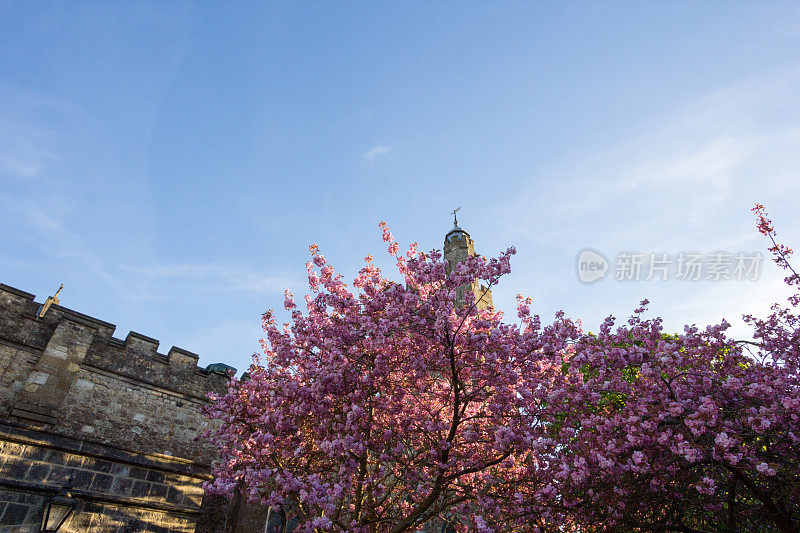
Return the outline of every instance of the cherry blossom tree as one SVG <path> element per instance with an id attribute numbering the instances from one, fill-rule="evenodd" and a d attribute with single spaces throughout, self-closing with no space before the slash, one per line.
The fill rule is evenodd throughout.
<path id="1" fill-rule="evenodd" d="M 615 327 L 614 317 L 609 317 L 595 334 L 580 334 L 563 354 L 562 372 L 551 382 L 551 409 L 546 417 L 555 443 L 547 460 L 553 481 L 550 491 L 558 505 L 585 528 L 593 526 L 606 530 L 671 531 L 770 531 L 793 532 L 800 530 L 800 378 L 798 374 L 799 324 L 795 309 L 800 299 L 796 290 L 788 309 L 775 305 L 771 316 L 764 320 L 745 317 L 754 327 L 755 342 L 736 342 L 724 336 L 728 323 L 702 329 L 688 325 L 681 335 L 665 335 L 660 319 L 643 319 L 646 301 L 626 323 Z M 775 262 L 790 272 L 785 282 L 796 288 L 800 279 L 787 260 L 792 251 L 775 241 L 775 232 L 761 205 L 756 205 L 760 232 L 770 238 Z"/>
<path id="2" fill-rule="evenodd" d="M 384 224 L 383 235 L 403 282 L 386 278 L 370 258 L 349 287 L 313 245 L 307 266 L 310 292 L 303 313 L 288 292 L 284 304 L 292 321 L 279 327 L 272 312 L 264 314 L 264 356 L 254 362 L 248 380 L 233 380 L 227 394 L 217 398 L 208 411 L 219 427 L 209 436 L 222 456 L 207 490 L 216 493 L 242 492 L 249 499 L 293 513 L 296 531 L 410 532 L 433 520 L 448 521 L 456 531 L 798 531 L 800 520 L 800 404 L 798 296 L 764 320 L 746 317 L 754 327 L 754 342 L 736 342 L 726 337 L 727 323 L 702 329 L 689 325 L 677 336 L 664 333 L 661 319 L 645 319 L 647 301 L 622 325 L 609 316 L 594 334 L 560 312 L 548 326 L 530 312 L 531 300 L 519 297 L 515 323 L 507 323 L 500 312 L 478 309 L 471 290 L 464 305 L 455 305 L 458 288 L 481 279 L 491 288 L 508 272 L 513 247 L 494 260 L 476 256 L 449 266 L 439 252 L 420 254 L 414 244 L 404 256 Z M 800 279 L 787 261 L 791 250 L 775 242 L 775 233 L 761 206 L 756 206 L 760 231 L 771 239 L 776 262 L 790 272 L 786 282 L 797 288 Z"/>
<path id="3" fill-rule="evenodd" d="M 420 254 L 414 244 L 404 256 L 384 224 L 383 237 L 403 279 L 401 284 L 385 277 L 370 258 L 349 287 L 313 245 L 307 269 L 310 292 L 303 313 L 288 292 L 284 303 L 292 322 L 279 328 L 271 311 L 264 315 L 264 356 L 251 367 L 248 381 L 233 381 L 227 394 L 217 399 L 209 414 L 219 420 L 220 428 L 211 438 L 223 456 L 209 490 L 220 494 L 242 489 L 251 501 L 290 509 L 298 515 L 297 531 L 410 531 L 431 520 L 450 520 L 456 530 L 489 530 L 503 515 L 519 515 L 524 498 L 518 487 L 535 485 L 533 452 L 541 423 L 532 402 L 538 380 L 548 379 L 549 371 L 540 354 L 547 342 L 535 342 L 535 334 L 501 321 L 501 312 L 479 311 L 470 290 L 465 305 L 455 306 L 457 289 L 480 278 L 491 289 L 509 269 L 513 247 L 494 260 L 476 256 L 451 267 L 438 252 Z M 554 343 L 546 349 L 562 349 Z"/>

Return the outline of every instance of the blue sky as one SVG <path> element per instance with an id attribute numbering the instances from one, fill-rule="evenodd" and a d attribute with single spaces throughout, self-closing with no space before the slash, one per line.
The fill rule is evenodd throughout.
<path id="1" fill-rule="evenodd" d="M 261 312 L 281 306 L 284 287 L 302 295 L 308 244 L 316 241 L 336 268 L 351 278 L 368 252 L 386 262 L 377 222 L 385 219 L 402 244 L 417 240 L 424 249 L 440 248 L 454 206 L 463 205 L 460 220 L 486 256 L 516 244 L 511 276 L 495 292 L 494 302 L 510 313 L 518 291 L 533 297 L 535 309 L 548 319 L 560 308 L 592 329 L 609 313 L 624 318 L 644 296 L 671 329 L 729 319 L 736 328 L 743 311 L 766 312 L 769 303 L 782 298 L 781 273 L 765 262 L 759 281 L 604 281 L 586 286 L 576 276 L 576 255 L 587 246 L 613 259 L 620 252 L 754 252 L 766 248 L 748 209 L 757 201 L 766 204 L 786 242 L 800 248 L 800 7 L 797 3 L 739 2 L 422 3 L 2 2 L 0 12 L 0 281 L 46 298 L 63 281 L 61 304 L 116 324 L 118 338 L 132 330 L 160 339 L 163 353 L 174 345 L 200 353 L 202 365 L 221 360 L 244 370 L 258 345 Z"/>

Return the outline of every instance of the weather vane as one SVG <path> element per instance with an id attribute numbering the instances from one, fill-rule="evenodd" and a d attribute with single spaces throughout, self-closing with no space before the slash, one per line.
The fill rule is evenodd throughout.
<path id="1" fill-rule="evenodd" d="M 458 226 L 457 213 L 462 207 L 463 206 L 460 206 L 458 207 L 452 211 L 452 213 L 454 217 L 454 226 Z"/>
<path id="2" fill-rule="evenodd" d="M 38 315 L 39 320 L 44 316 L 47 311 L 53 304 L 58 305 L 59 301 L 58 296 L 63 288 L 63 282 L 59 288 L 54 295 L 48 297 L 43 305 Z"/>

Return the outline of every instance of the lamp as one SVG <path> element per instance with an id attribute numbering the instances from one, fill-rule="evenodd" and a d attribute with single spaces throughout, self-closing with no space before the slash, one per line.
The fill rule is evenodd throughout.
<path id="1" fill-rule="evenodd" d="M 269 507 L 266 522 L 265 533 L 292 533 L 297 527 L 299 522 L 299 518 L 295 512 L 290 508 L 288 514 L 283 505 L 275 507 Z"/>
<path id="2" fill-rule="evenodd" d="M 58 495 L 45 503 L 41 525 L 41 533 L 56 533 L 66 520 L 71 514 L 75 506 L 75 500 L 71 498 L 69 492 L 71 488 L 69 483 L 60 489 Z"/>
<path id="3" fill-rule="evenodd" d="M 285 513 L 282 506 L 276 507 L 269 507 L 266 522 L 267 523 L 265 531 L 267 533 L 284 533 Z"/>

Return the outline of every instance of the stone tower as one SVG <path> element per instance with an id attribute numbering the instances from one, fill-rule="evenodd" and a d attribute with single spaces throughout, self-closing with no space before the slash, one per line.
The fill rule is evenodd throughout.
<path id="1" fill-rule="evenodd" d="M 474 242 L 471 238 L 468 232 L 461 228 L 458 224 L 457 218 L 454 211 L 454 226 L 445 236 L 443 251 L 444 251 L 444 258 L 449 262 L 449 267 L 448 271 L 454 267 L 458 263 L 463 262 L 466 258 L 475 254 Z M 466 291 L 472 291 L 475 296 L 477 303 L 478 310 L 493 309 L 493 304 L 491 291 L 487 287 L 477 281 L 459 288 L 457 298 L 457 303 L 464 304 Z"/>

